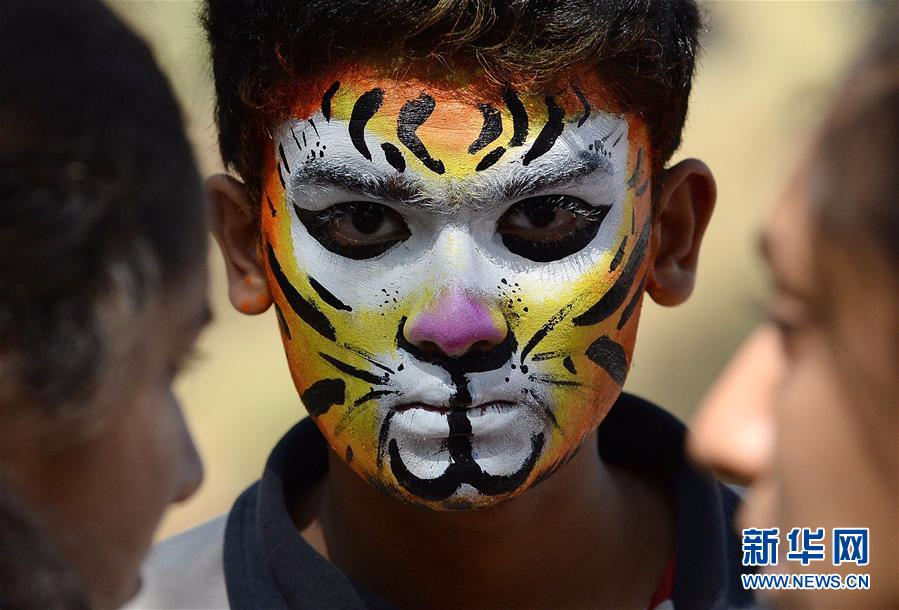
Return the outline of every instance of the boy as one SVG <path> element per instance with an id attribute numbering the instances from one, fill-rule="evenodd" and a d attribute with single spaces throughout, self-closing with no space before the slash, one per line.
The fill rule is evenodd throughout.
<path id="1" fill-rule="evenodd" d="M 728 523 L 736 499 L 730 492 L 682 463 L 682 426 L 654 406 L 620 392 L 629 367 L 644 290 L 664 306 L 682 303 L 691 292 L 701 238 L 715 202 L 714 179 L 701 162 L 690 160 L 662 169 L 678 144 L 685 115 L 700 22 L 694 3 L 449 1 L 245 3 L 239 7 L 211 0 L 206 12 L 218 101 L 217 118 L 224 161 L 242 178 L 211 177 L 214 231 L 227 261 L 232 303 L 247 315 L 275 308 L 295 384 L 310 417 L 288 432 L 272 453 L 261 480 L 238 499 L 228 516 L 161 547 L 147 574 L 169 592 L 151 604 L 229 603 L 234 607 L 671 607 L 729 606 L 741 602 Z M 183 597 L 200 583 L 206 597 Z"/>

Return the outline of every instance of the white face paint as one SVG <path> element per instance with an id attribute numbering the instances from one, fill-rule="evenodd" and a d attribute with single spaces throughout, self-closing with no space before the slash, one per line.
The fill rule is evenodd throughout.
<path id="1" fill-rule="evenodd" d="M 275 131 L 263 220 L 271 277 L 292 372 L 301 395 L 332 447 L 368 480 L 407 500 L 437 508 L 482 506 L 516 494 L 565 460 L 603 417 L 620 390 L 632 350 L 649 216 L 648 155 L 644 128 L 620 115 L 593 110 L 569 92 L 579 112 L 563 119 L 563 102 L 535 95 L 492 112 L 453 95 L 423 93 L 418 83 L 411 88 L 381 83 L 380 105 L 372 113 L 370 89 L 341 84 L 322 112 L 286 120 Z M 503 131 L 474 154 L 471 146 L 488 127 L 488 113 L 500 119 Z M 410 103 L 432 108 L 430 113 L 409 114 Z M 521 117 L 527 107 L 528 136 L 522 134 Z M 483 160 L 493 153 L 499 159 L 487 168 Z"/>

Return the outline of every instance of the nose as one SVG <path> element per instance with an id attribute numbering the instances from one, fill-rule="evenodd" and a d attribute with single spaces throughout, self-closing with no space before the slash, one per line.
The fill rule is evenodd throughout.
<path id="1" fill-rule="evenodd" d="M 182 502 L 188 499 L 194 495 L 201 485 L 204 475 L 204 467 L 195 446 L 191 441 L 189 453 L 185 457 L 181 466 L 181 474 L 176 492 L 173 498 L 174 503 Z"/>
<path id="2" fill-rule="evenodd" d="M 173 503 L 183 502 L 193 496 L 200 487 L 204 477 L 204 467 L 197 449 L 183 416 L 183 411 L 175 400 L 174 405 L 177 410 L 177 421 L 178 427 L 177 434 L 180 447 L 179 456 L 176 467 L 176 476 L 174 492 L 172 499 Z"/>
<path id="3" fill-rule="evenodd" d="M 487 351 L 502 343 L 506 337 L 507 326 L 500 312 L 490 307 L 485 301 L 457 287 L 442 292 L 437 299 L 431 301 L 420 311 L 413 314 L 407 321 L 402 331 L 409 342 L 423 350 L 431 352 L 440 352 L 451 357 L 458 357 L 474 349 Z"/>
<path id="4" fill-rule="evenodd" d="M 726 476 L 748 483 L 757 478 L 769 468 L 773 457 L 775 430 L 773 406 L 775 393 L 784 365 L 776 330 L 766 323 L 754 330 L 736 353 L 703 400 L 694 419 L 688 448 L 692 458 L 698 462 L 710 466 Z"/>

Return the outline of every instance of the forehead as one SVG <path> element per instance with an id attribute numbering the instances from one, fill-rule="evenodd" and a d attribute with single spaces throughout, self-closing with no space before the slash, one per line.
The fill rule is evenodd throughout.
<path id="1" fill-rule="evenodd" d="M 762 235 L 762 249 L 777 282 L 795 291 L 805 294 L 811 293 L 814 281 L 812 277 L 813 266 L 811 237 L 812 231 L 808 194 L 808 184 L 809 170 L 808 163 L 804 161 L 791 177 L 780 199 L 766 222 Z"/>
<path id="2" fill-rule="evenodd" d="M 370 177 L 374 174 L 389 175 L 395 184 L 413 185 L 419 190 L 460 181 L 508 184 L 543 177 L 550 171 L 573 179 L 602 169 L 611 174 L 616 154 L 627 155 L 628 133 L 639 121 L 615 111 L 598 78 L 587 70 L 573 70 L 557 82 L 535 90 L 518 90 L 495 82 L 476 70 L 460 71 L 444 70 L 438 75 L 399 74 L 374 64 L 338 69 L 302 86 L 300 94 L 274 135 L 283 152 L 280 159 L 289 165 L 292 156 L 304 166 L 301 175 L 292 175 L 294 182 L 310 182 L 304 178 L 353 174 Z"/>
<path id="3" fill-rule="evenodd" d="M 432 64 L 414 69 L 404 66 L 399 68 L 378 62 L 365 62 L 352 65 L 336 65 L 314 77 L 297 84 L 297 93 L 289 114 L 304 118 L 322 109 L 322 101 L 329 103 L 334 116 L 350 109 L 341 103 L 345 98 L 378 88 L 385 94 L 379 112 L 396 115 L 407 100 L 415 99 L 422 91 L 426 92 L 449 109 L 469 111 L 484 103 L 498 107 L 504 104 L 504 94 L 507 89 L 512 89 L 525 105 L 542 105 L 545 95 L 562 96 L 561 103 L 574 111 L 582 107 L 572 87 L 592 97 L 600 97 L 605 110 L 614 111 L 617 106 L 605 92 L 605 86 L 594 70 L 582 66 L 561 73 L 554 81 L 541 85 L 507 85 L 500 82 L 478 67 Z M 454 129 L 468 127 L 480 128 L 480 122 L 463 125 L 436 112 L 432 120 L 438 125 Z"/>

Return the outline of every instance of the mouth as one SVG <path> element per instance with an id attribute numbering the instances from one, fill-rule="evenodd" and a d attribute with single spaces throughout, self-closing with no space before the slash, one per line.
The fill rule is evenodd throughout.
<path id="1" fill-rule="evenodd" d="M 509 401 L 500 400 L 486 402 L 476 405 L 472 405 L 464 407 L 451 407 L 448 405 L 437 405 L 425 403 L 415 403 L 401 404 L 393 409 L 397 414 L 412 410 L 418 410 L 425 411 L 442 415 L 447 415 L 452 412 L 465 412 L 469 417 L 473 417 L 486 414 L 493 411 L 501 411 L 516 408 L 516 403 Z"/>
<path id="2" fill-rule="evenodd" d="M 462 489 L 468 489 L 463 493 L 493 496 L 508 493 L 519 487 L 529 476 L 546 443 L 545 425 L 526 403 L 511 401 L 490 401 L 464 408 L 430 404 L 410 403 L 391 410 L 381 427 L 378 468 L 386 462 L 400 486 L 416 496 L 431 500 L 444 500 Z"/>
<path id="3" fill-rule="evenodd" d="M 522 404 L 509 401 L 491 401 L 463 408 L 452 408 L 448 406 L 422 403 L 413 403 L 401 405 L 394 410 L 391 427 L 394 434 L 405 438 L 432 439 L 445 439 L 459 434 L 484 438 L 503 435 L 508 431 L 510 426 L 519 426 L 531 417 L 529 408 Z M 465 425 L 451 425 L 461 418 L 465 420 Z"/>

